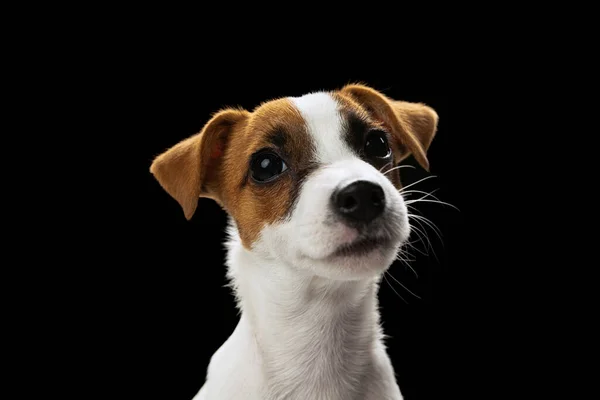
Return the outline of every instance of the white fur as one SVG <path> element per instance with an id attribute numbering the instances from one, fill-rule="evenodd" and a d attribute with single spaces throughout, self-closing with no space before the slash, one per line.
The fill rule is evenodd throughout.
<path id="1" fill-rule="evenodd" d="M 409 228 L 406 207 L 401 196 L 385 176 L 353 154 L 342 140 L 341 119 L 334 99 L 326 93 L 316 93 L 292 100 L 305 119 L 316 148 L 318 161 L 323 164 L 304 184 L 290 218 L 265 227 L 250 251 L 242 246 L 234 222 L 230 223 L 227 261 L 229 278 L 236 295 L 241 313 L 240 321 L 231 336 L 213 356 L 208 368 L 207 381 L 194 400 L 401 400 L 402 396 L 395 380 L 394 371 L 383 344 L 377 307 L 377 290 L 381 276 L 394 260 L 398 247 L 408 238 Z M 340 245 L 351 242 L 359 235 L 356 231 L 336 221 L 329 210 L 329 200 L 334 190 L 357 180 L 367 180 L 378 184 L 383 188 L 386 199 L 386 217 L 376 234 L 389 240 L 391 245 L 359 257 L 333 257 L 332 252 Z"/>
<path id="2" fill-rule="evenodd" d="M 317 161 L 321 163 L 326 164 L 351 157 L 351 151 L 343 140 L 341 135 L 342 125 L 341 117 L 338 111 L 338 104 L 329 94 L 322 92 L 308 94 L 297 98 L 289 98 L 299 111 L 304 119 L 308 129 L 308 132 L 315 143 L 315 147 L 317 152 Z"/>

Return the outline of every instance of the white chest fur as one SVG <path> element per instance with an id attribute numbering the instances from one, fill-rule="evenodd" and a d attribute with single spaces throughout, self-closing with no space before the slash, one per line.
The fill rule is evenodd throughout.
<path id="1" fill-rule="evenodd" d="M 206 383 L 195 400 L 277 400 L 281 399 L 342 400 L 398 400 L 402 398 L 394 377 L 394 372 L 382 342 L 378 316 L 376 295 L 378 284 L 376 279 L 365 281 L 332 281 L 305 276 L 280 262 L 264 259 L 243 249 L 233 233 L 229 246 L 228 261 L 229 275 L 237 296 L 242 315 L 234 332 L 212 358 L 208 370 Z"/>

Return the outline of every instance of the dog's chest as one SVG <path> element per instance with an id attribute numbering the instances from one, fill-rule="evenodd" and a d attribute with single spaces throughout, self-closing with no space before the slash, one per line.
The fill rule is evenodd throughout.
<path id="1" fill-rule="evenodd" d="M 208 379 L 207 398 L 260 400 L 306 400 L 370 400 L 401 399 L 388 358 L 379 338 L 376 310 L 373 303 L 363 303 L 354 307 L 311 308 L 307 307 L 286 312 L 286 318 L 276 318 L 266 310 L 252 322 L 243 315 L 234 333 L 211 360 Z"/>
<path id="2" fill-rule="evenodd" d="M 370 312 L 368 303 L 355 307 L 306 307 L 289 314 L 294 316 L 293 320 L 274 327 L 259 338 L 267 388 L 267 399 L 326 399 L 330 400 L 343 399 L 347 400 L 364 399 L 365 381 L 373 375 L 377 336 L 376 316 Z"/>
<path id="3" fill-rule="evenodd" d="M 266 367 L 264 399 L 275 400 L 285 399 L 340 400 L 402 400 L 401 395 L 394 378 L 393 370 L 382 344 L 377 339 L 372 342 L 355 338 L 350 339 L 334 328 L 331 332 L 330 341 L 298 342 L 303 344 L 305 351 L 283 356 L 279 359 L 274 359 Z"/>

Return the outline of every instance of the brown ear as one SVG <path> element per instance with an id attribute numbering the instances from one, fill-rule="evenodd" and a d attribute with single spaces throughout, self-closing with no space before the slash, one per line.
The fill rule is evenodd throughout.
<path id="1" fill-rule="evenodd" d="M 435 135 L 439 118 L 436 112 L 431 108 L 423 104 L 400 101 L 396 101 L 369 87 L 358 84 L 344 86 L 341 92 L 349 95 L 356 100 L 389 129 L 396 140 L 392 145 L 399 161 L 412 154 L 419 163 L 425 170 L 429 171 L 429 164 L 426 153 Z"/>
<path id="2" fill-rule="evenodd" d="M 191 219 L 196 209 L 199 197 L 210 197 L 218 200 L 218 178 L 221 159 L 230 135 L 237 124 L 246 118 L 249 113 L 243 110 L 226 109 L 217 113 L 210 119 L 199 133 L 183 140 L 155 158 L 152 163 L 150 170 L 165 191 L 169 193 L 181 206 L 187 219 Z"/>

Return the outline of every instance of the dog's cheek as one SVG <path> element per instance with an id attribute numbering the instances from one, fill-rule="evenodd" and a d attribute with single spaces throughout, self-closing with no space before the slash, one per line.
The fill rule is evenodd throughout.
<path id="1" fill-rule="evenodd" d="M 260 239 L 262 231 L 272 225 L 275 225 L 284 220 L 290 207 L 291 199 L 292 183 L 290 177 L 284 177 L 278 181 L 267 185 L 259 185 L 251 183 L 238 192 L 236 199 L 236 203 L 234 219 L 236 220 L 243 245 L 247 248 L 252 248 L 256 241 Z"/>
<path id="2" fill-rule="evenodd" d="M 289 243 L 288 239 L 290 230 L 286 227 L 286 222 L 282 221 L 277 221 L 273 223 L 263 226 L 255 240 L 252 244 L 252 249 L 256 254 L 260 254 L 275 258 L 279 260 L 283 259 L 290 253 L 288 247 Z"/>

